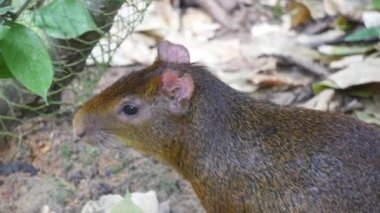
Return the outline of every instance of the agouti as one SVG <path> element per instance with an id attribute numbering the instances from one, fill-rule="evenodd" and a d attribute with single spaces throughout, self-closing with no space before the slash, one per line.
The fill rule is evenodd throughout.
<path id="1" fill-rule="evenodd" d="M 169 163 L 191 183 L 203 206 L 209 212 L 380 212 L 380 129 L 344 115 L 291 107 L 284 107 L 252 99 L 248 95 L 232 89 L 210 73 L 206 68 L 196 64 L 191 64 L 188 50 L 183 46 L 164 41 L 158 46 L 158 57 L 155 63 L 147 68 L 124 77 L 87 102 L 75 115 L 73 124 L 76 134 L 81 137 L 85 136 L 88 140 L 111 146 L 126 144 L 144 153 L 152 155 Z"/>

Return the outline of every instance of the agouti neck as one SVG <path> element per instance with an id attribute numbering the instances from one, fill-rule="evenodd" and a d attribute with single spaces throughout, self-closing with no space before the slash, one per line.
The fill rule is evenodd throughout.
<path id="1" fill-rule="evenodd" d="M 271 104 L 264 104 L 251 98 L 247 95 L 234 90 L 229 87 L 220 81 L 216 81 L 214 76 L 201 68 L 196 66 L 192 66 L 193 71 L 192 75 L 195 80 L 196 88 L 192 102 L 198 104 L 191 107 L 191 111 L 188 113 L 189 123 L 183 130 L 183 135 L 178 143 L 182 146 L 177 148 L 178 152 L 171 156 L 170 163 L 174 165 L 193 185 L 197 192 L 197 185 L 205 190 L 205 186 L 212 184 L 211 181 L 218 181 L 218 175 L 224 175 L 225 170 L 229 168 L 228 164 L 239 159 L 233 154 L 242 154 L 241 150 L 245 146 L 252 147 L 253 143 L 252 138 L 259 137 L 266 132 L 271 131 L 270 129 L 261 128 L 259 124 L 263 122 L 259 119 L 266 117 L 266 112 L 270 113 Z M 207 171 L 219 171 L 221 174 L 211 174 L 208 176 Z M 249 145 L 243 143 L 250 141 Z M 256 121 L 251 119 L 256 117 Z"/>
<path id="2" fill-rule="evenodd" d="M 235 204 L 238 198 L 227 197 L 229 189 L 242 188 L 240 189 L 257 188 L 256 193 L 261 193 L 261 181 L 242 181 L 245 177 L 234 177 L 241 175 L 236 172 L 243 169 L 251 168 L 250 173 L 257 174 L 257 179 L 260 179 L 263 171 L 271 166 L 271 161 L 261 150 L 262 145 L 260 139 L 265 134 L 270 134 L 271 129 L 260 128 L 260 123 L 264 124 L 261 118 L 265 118 L 266 110 L 262 103 L 250 99 L 245 95 L 240 93 L 234 94 L 227 94 L 235 91 L 228 89 L 231 91 L 213 90 L 206 91 L 214 94 L 207 97 L 213 97 L 205 102 L 195 101 L 202 104 L 196 107 L 197 112 L 194 117 L 193 122 L 187 132 L 186 139 L 182 145 L 188 147 L 183 147 L 181 154 L 178 169 L 186 179 L 190 181 L 200 200 L 202 201 L 209 212 L 250 212 L 250 210 L 242 209 L 243 206 Z M 219 187 L 225 180 L 233 180 L 229 182 L 235 186 L 227 187 Z M 251 199 L 255 199 L 255 203 L 261 201 L 258 196 Z M 242 190 L 242 197 L 247 196 L 245 190 Z M 252 113 L 259 112 L 263 114 L 257 116 Z M 271 170 L 267 169 L 267 174 L 271 175 Z M 254 122 L 252 118 L 259 119 Z M 224 196 L 215 196 L 215 194 L 219 194 Z M 272 107 L 269 103 L 266 107 Z"/>

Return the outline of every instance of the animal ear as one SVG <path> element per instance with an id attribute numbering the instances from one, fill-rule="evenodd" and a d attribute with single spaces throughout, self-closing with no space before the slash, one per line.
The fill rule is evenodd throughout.
<path id="1" fill-rule="evenodd" d="M 190 63 L 190 56 L 188 51 L 186 47 L 183 46 L 178 44 L 174 44 L 168 41 L 163 41 L 159 44 L 158 49 L 158 60 L 160 61 L 172 63 Z"/>
<path id="2" fill-rule="evenodd" d="M 194 84 L 193 79 L 190 74 L 186 73 L 181 77 L 180 77 L 178 72 L 170 68 L 166 68 L 163 73 L 161 77 L 161 90 L 163 94 L 169 98 L 169 110 L 174 113 L 178 114 L 182 114 L 186 113 L 188 109 L 190 104 L 190 100 L 193 95 L 194 89 Z"/>

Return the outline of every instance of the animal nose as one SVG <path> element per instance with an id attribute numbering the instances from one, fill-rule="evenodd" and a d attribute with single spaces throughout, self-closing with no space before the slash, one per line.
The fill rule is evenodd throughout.
<path id="1" fill-rule="evenodd" d="M 74 134 L 78 137 L 82 138 L 86 135 L 86 131 L 82 128 L 74 128 Z"/>
<path id="2" fill-rule="evenodd" d="M 73 119 L 73 130 L 75 135 L 81 138 L 82 138 L 86 135 L 87 131 L 87 126 L 84 118 L 81 112 L 81 110 L 79 110 L 75 115 Z"/>

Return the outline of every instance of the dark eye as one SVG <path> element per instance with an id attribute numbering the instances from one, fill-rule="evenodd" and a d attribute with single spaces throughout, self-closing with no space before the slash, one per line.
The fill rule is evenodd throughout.
<path id="1" fill-rule="evenodd" d="M 124 106 L 123 109 L 123 113 L 125 113 L 127 115 L 133 115 L 137 113 L 138 112 L 138 108 L 135 106 L 131 104 L 128 104 Z"/>

